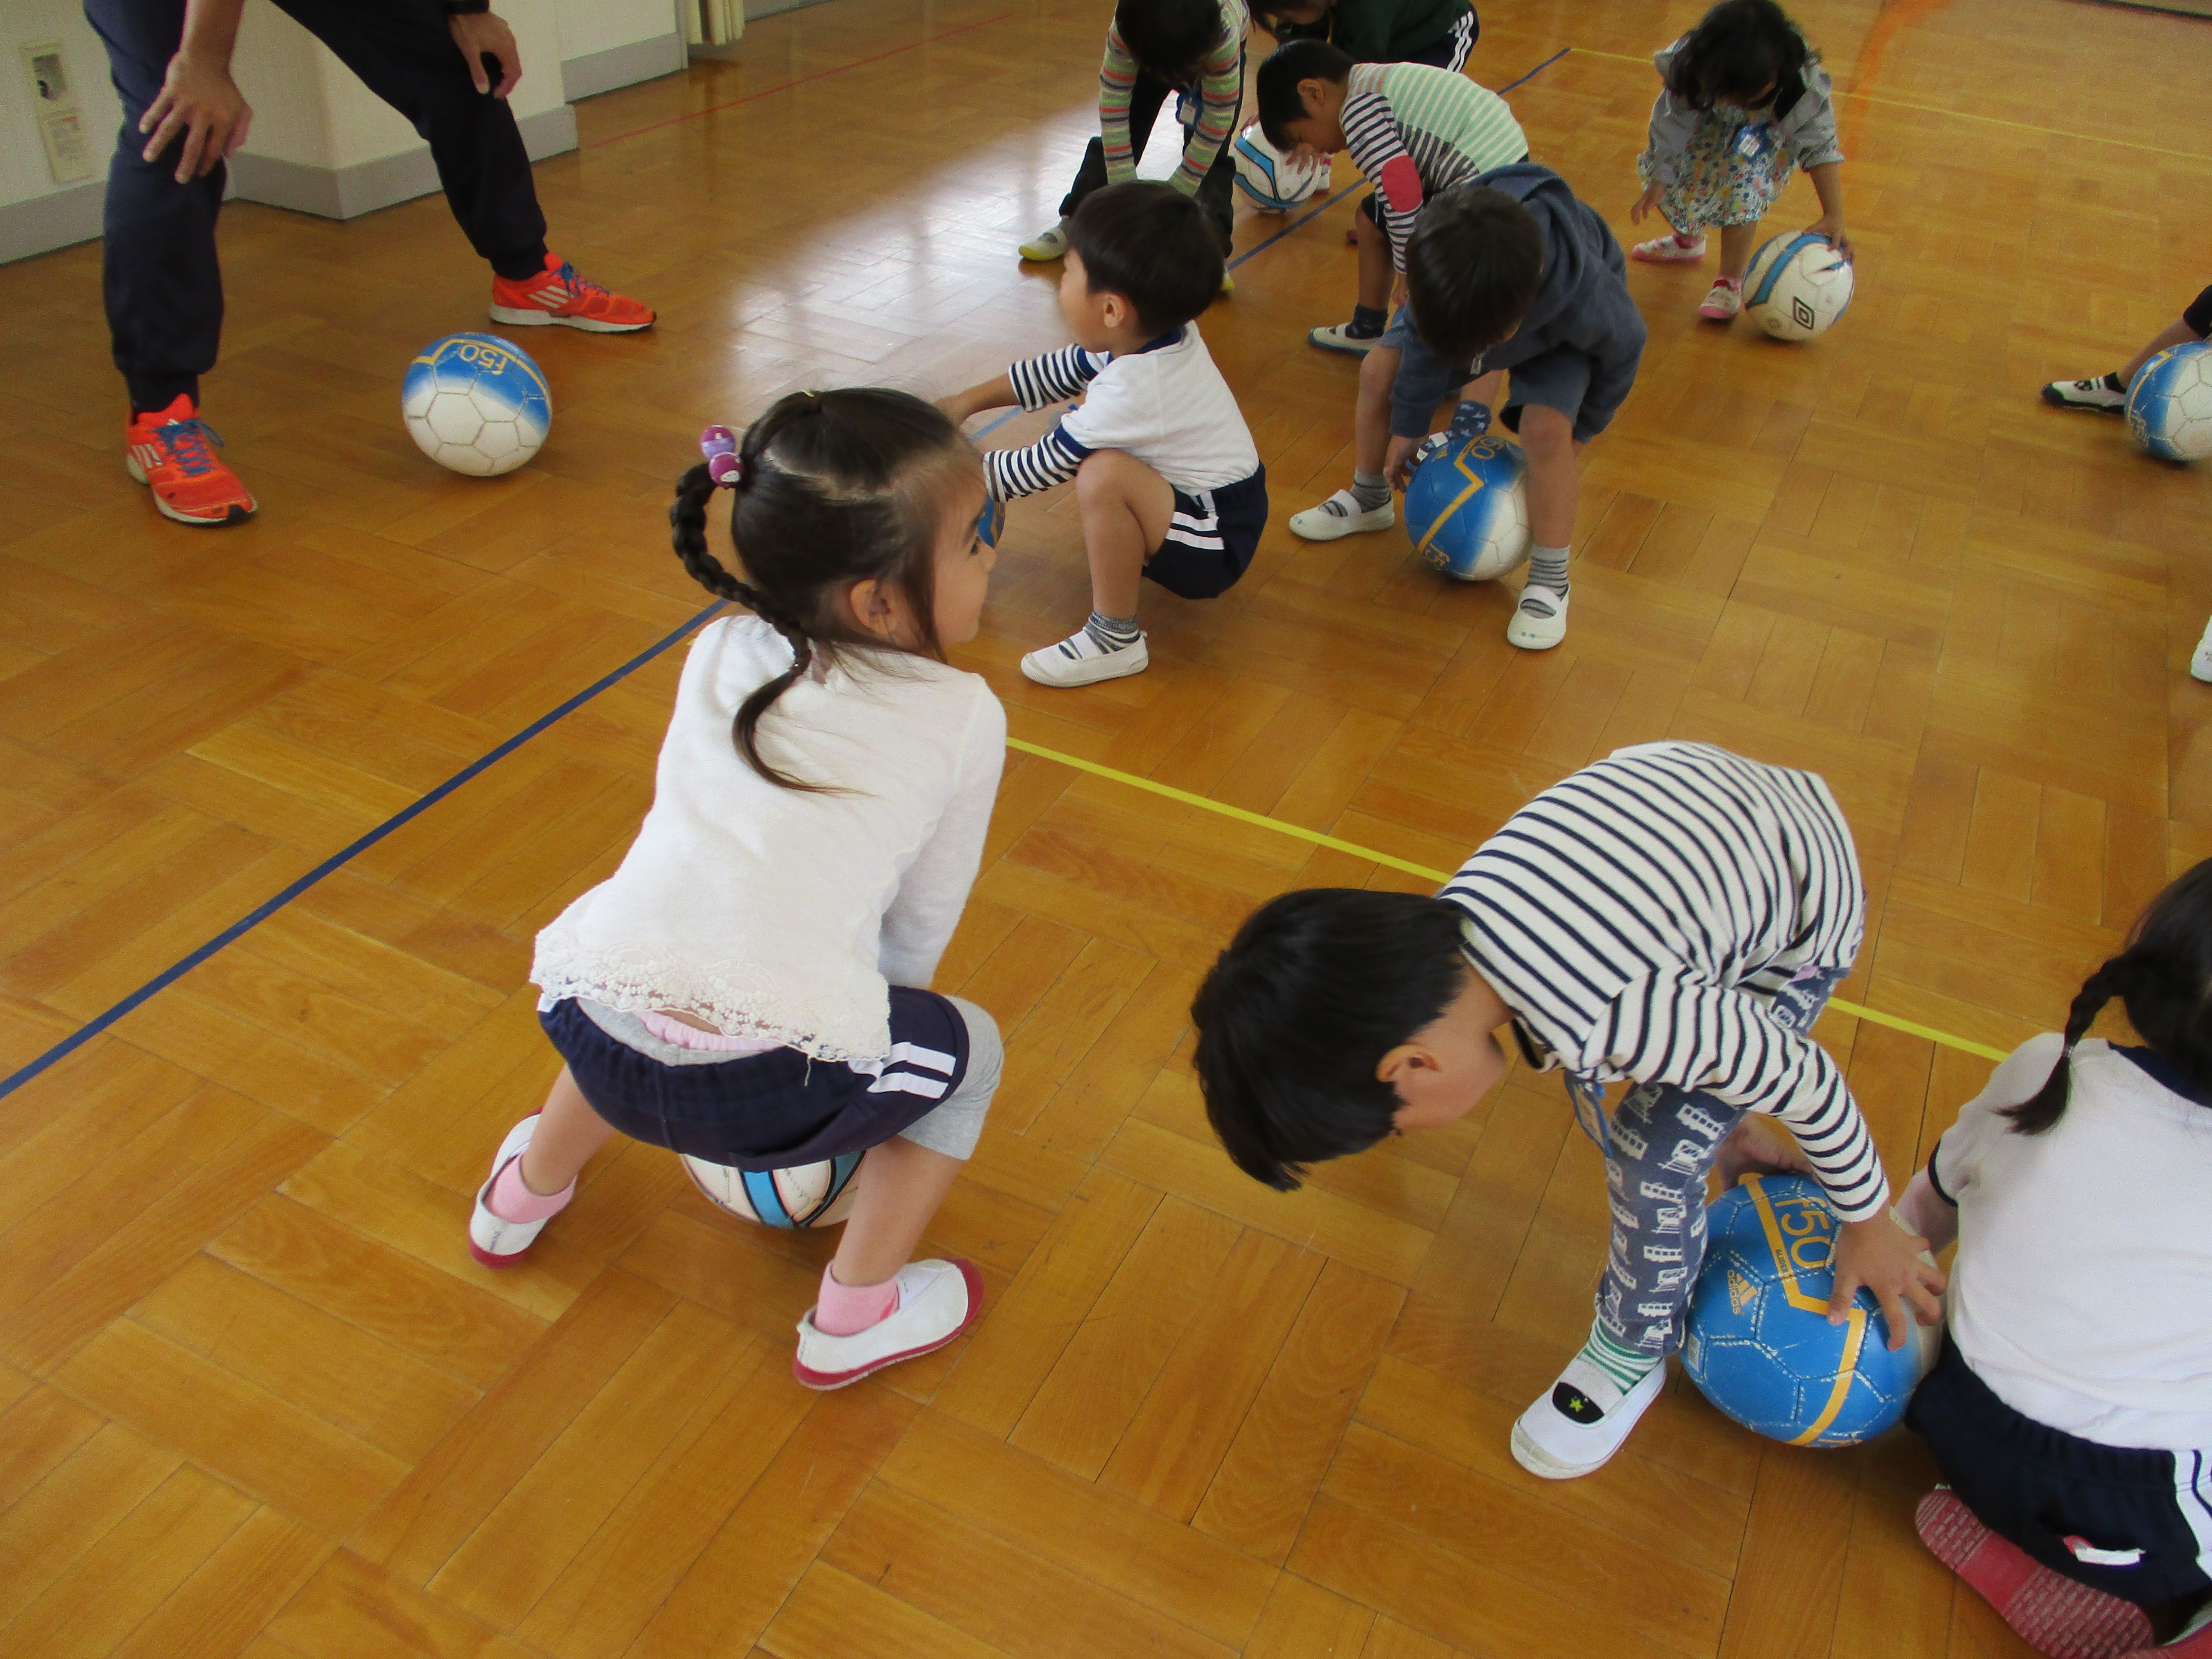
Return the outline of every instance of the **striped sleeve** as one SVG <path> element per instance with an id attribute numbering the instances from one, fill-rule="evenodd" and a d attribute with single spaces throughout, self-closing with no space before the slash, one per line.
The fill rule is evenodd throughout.
<path id="1" fill-rule="evenodd" d="M 1194 196 L 1214 161 L 1232 136 L 1242 100 L 1243 88 L 1243 44 L 1241 28 L 1228 28 L 1230 19 L 1224 18 L 1225 40 L 1220 50 L 1204 69 L 1200 82 L 1200 105 L 1198 118 L 1188 133 L 1181 162 L 1169 181 L 1186 195 Z"/>
<path id="2" fill-rule="evenodd" d="M 1376 185 L 1390 242 L 1394 268 L 1404 271 L 1406 246 L 1425 197 L 1417 164 L 1407 149 L 1392 107 L 1385 96 L 1375 92 L 1356 92 L 1346 97 L 1340 114 L 1347 151 L 1363 175 Z"/>
<path id="3" fill-rule="evenodd" d="M 1820 1045 L 1774 1020 L 1757 997 L 1677 975 L 1648 977 L 1625 988 L 1613 1001 L 1601 1030 L 1604 1063 L 1638 1083 L 1662 1084 L 1707 1094 L 1734 1105 L 1775 1116 L 1788 1125 L 1841 1219 L 1856 1222 L 1880 1214 L 1891 1194 L 1867 1124 L 1834 1060 Z"/>
<path id="4" fill-rule="evenodd" d="M 1072 344 L 1059 350 L 1013 363 L 1007 373 L 1023 409 L 1034 411 L 1059 398 L 1079 397 L 1110 360 L 1110 354 L 1091 353 Z"/>
<path id="5" fill-rule="evenodd" d="M 1135 177 L 1136 158 L 1132 152 L 1129 123 L 1129 106 L 1139 66 L 1115 27 L 1109 24 L 1100 73 L 1099 114 L 1102 144 L 1109 183 L 1120 183 Z"/>
<path id="6" fill-rule="evenodd" d="M 983 456 L 987 488 L 994 500 L 1004 501 L 1040 492 L 1073 479 L 1091 450 L 1067 433 L 1064 423 L 1057 424 L 1036 442 L 1023 448 L 987 451 Z"/>

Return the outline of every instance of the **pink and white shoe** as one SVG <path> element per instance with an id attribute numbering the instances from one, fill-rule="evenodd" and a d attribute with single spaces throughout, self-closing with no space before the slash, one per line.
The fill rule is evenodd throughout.
<path id="1" fill-rule="evenodd" d="M 1701 259 L 1706 252 L 1706 240 L 1702 235 L 1686 244 L 1671 234 L 1634 245 L 1631 250 L 1631 256 L 1638 260 L 1654 263 L 1691 263 Z"/>
<path id="2" fill-rule="evenodd" d="M 982 1285 L 977 1271 L 968 1261 L 932 1259 L 908 1263 L 896 1276 L 899 1297 L 893 1311 L 878 1322 L 849 1336 L 830 1336 L 816 1327 L 811 1308 L 798 1324 L 799 1342 L 792 1366 L 796 1379 L 808 1388 L 826 1391 L 848 1386 L 890 1364 L 932 1352 L 954 1340 L 969 1327 L 981 1306 Z"/>
<path id="3" fill-rule="evenodd" d="M 574 1182 L 561 1194 L 549 1199 L 532 1194 L 544 1209 L 533 1221 L 510 1221 L 493 1212 L 488 1201 L 507 1165 L 519 1159 L 532 1139 L 539 1117 L 535 1113 L 514 1125 L 502 1142 L 493 1162 L 491 1172 L 477 1195 L 470 1227 L 470 1251 L 477 1261 L 495 1268 L 514 1266 L 527 1251 L 548 1219 L 568 1203 L 574 1190 Z"/>
<path id="4" fill-rule="evenodd" d="M 1698 314 L 1701 319 L 1717 321 L 1732 321 L 1740 313 L 1743 303 L 1741 281 L 1719 276 L 1698 309 Z"/>
<path id="5" fill-rule="evenodd" d="M 1916 1515 L 1916 1528 L 1929 1550 L 1986 1600 L 2024 1641 L 2051 1659 L 2118 1659 L 2152 1644 L 2152 1627 L 2142 1608 L 2052 1571 L 1987 1528 L 1949 1488 L 1939 1486 L 1920 1502 Z"/>

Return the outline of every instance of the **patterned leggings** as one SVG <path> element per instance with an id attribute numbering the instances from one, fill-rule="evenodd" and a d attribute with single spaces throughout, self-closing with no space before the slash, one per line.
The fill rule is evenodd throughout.
<path id="1" fill-rule="evenodd" d="M 1584 1126 L 1605 1152 L 1612 1224 L 1608 1265 L 1597 1299 L 1598 1324 L 1617 1342 L 1660 1358 L 1679 1347 L 1689 1293 L 1701 1264 L 1705 1241 L 1705 1183 L 1719 1145 L 1738 1125 L 1746 1111 L 1707 1094 L 1661 1085 L 1638 1085 L 1627 1093 L 1607 1123 L 1572 1078 L 1568 1083 Z M 1807 1033 L 1850 967 L 1809 967 L 1775 995 L 1770 1015 L 1793 1031 Z"/>

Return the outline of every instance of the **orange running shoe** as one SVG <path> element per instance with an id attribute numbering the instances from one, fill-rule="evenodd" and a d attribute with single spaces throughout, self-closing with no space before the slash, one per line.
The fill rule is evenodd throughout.
<path id="1" fill-rule="evenodd" d="M 544 271 L 526 279 L 512 280 L 495 276 L 489 316 L 494 321 L 523 327 L 559 324 L 590 331 L 629 333 L 652 326 L 656 314 L 640 302 L 612 292 L 581 276 L 572 265 L 549 252 Z"/>
<path id="2" fill-rule="evenodd" d="M 162 412 L 136 415 L 126 430 L 126 466 L 132 478 L 150 487 L 158 511 L 174 521 L 196 527 L 243 523 L 258 510 L 258 504 L 234 473 L 211 452 L 223 441 L 199 416 L 191 396 L 180 393 Z"/>

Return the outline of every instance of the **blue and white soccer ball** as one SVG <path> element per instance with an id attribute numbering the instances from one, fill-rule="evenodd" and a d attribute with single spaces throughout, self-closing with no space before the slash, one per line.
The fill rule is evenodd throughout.
<path id="1" fill-rule="evenodd" d="M 1332 179 L 1327 163 L 1295 161 L 1270 143 L 1256 122 L 1239 133 L 1232 146 L 1237 185 L 1241 192 L 1259 211 L 1280 214 L 1327 190 Z"/>
<path id="2" fill-rule="evenodd" d="M 1843 314 L 1850 302 L 1854 286 L 1852 265 L 1825 238 L 1807 233 L 1773 237 L 1756 252 L 1747 271 L 1743 287 L 1744 310 L 1770 337 L 1790 341 L 1805 341 L 1827 331 Z"/>
<path id="3" fill-rule="evenodd" d="M 1527 463 L 1520 447 L 1494 431 L 1461 444 L 1451 445 L 1440 435 L 1428 440 L 1406 489 L 1405 520 L 1416 552 L 1433 568 L 1464 581 L 1490 580 L 1514 568 L 1527 557 L 1530 538 L 1526 483 Z"/>
<path id="4" fill-rule="evenodd" d="M 1914 1326 L 1903 1349 L 1890 1351 L 1887 1322 L 1872 1294 L 1862 1288 L 1845 1324 L 1832 1327 L 1826 1316 L 1838 1223 L 1818 1184 L 1801 1176 L 1751 1176 L 1708 1206 L 1706 1255 L 1692 1297 L 1682 1357 L 1686 1371 L 1707 1399 L 1725 1415 L 1760 1434 L 1795 1445 L 1826 1448 L 1853 1444 L 1884 1431 L 1901 1419 L 1914 1387 L 1933 1362 L 1941 1332 Z"/>
<path id="5" fill-rule="evenodd" d="M 2185 463 L 2212 457 L 2212 342 L 2181 343 L 2161 350 L 2143 365 L 2130 383 L 2124 408 L 2129 430 L 2143 451 L 2158 459 Z"/>
<path id="6" fill-rule="evenodd" d="M 511 342 L 489 334 L 459 333 L 434 342 L 411 362 L 403 382 L 402 410 L 407 428 L 426 456 L 452 471 L 476 477 L 499 476 L 523 465 L 537 453 L 550 430 L 550 398 L 546 379 L 532 359 Z"/>
<path id="7" fill-rule="evenodd" d="M 856 1152 L 821 1162 L 769 1171 L 746 1171 L 684 1154 L 680 1159 L 699 1191 L 719 1208 L 739 1218 L 786 1230 L 837 1225 L 849 1217 L 858 1193 L 853 1180 L 865 1154 Z"/>

